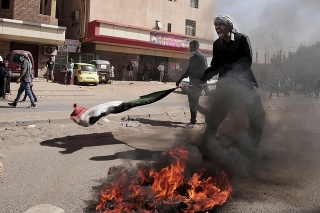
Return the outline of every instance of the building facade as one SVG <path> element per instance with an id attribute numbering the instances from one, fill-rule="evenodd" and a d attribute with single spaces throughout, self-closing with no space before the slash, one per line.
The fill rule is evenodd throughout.
<path id="1" fill-rule="evenodd" d="M 187 68 L 190 56 L 188 45 L 190 40 L 197 39 L 200 43 L 200 49 L 207 57 L 211 57 L 214 32 L 213 16 L 214 18 L 214 0 L 129 0 L 76 0 L 57 0 L 57 12 L 60 25 L 67 27 L 66 38 L 68 39 L 79 40 L 81 44 L 81 52 L 69 54 L 68 57 L 72 57 L 76 61 L 87 62 L 94 59 L 108 60 L 115 69 L 116 79 L 121 79 L 122 75 L 121 71 L 123 66 L 127 66 L 130 60 L 134 65 L 134 80 L 159 80 L 158 64 L 164 63 L 167 80 L 176 81 Z"/>
<path id="2" fill-rule="evenodd" d="M 35 76 L 39 76 L 44 74 L 46 70 L 45 65 L 48 58 L 56 55 L 56 47 L 64 43 L 66 28 L 58 26 L 58 20 L 56 17 L 56 0 L 0 0 L 0 55 L 4 58 L 8 55 L 11 50 L 17 50 L 17 49 L 30 51 L 32 53 L 35 63 Z"/>

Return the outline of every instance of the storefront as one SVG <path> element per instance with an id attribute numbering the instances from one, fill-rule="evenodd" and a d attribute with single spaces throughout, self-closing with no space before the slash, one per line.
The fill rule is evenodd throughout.
<path id="1" fill-rule="evenodd" d="M 64 70 L 66 67 L 66 65 L 70 58 L 72 58 L 75 64 L 76 63 L 81 62 L 86 63 L 94 59 L 94 54 L 92 53 L 82 53 L 81 48 L 81 44 L 79 40 L 65 39 L 65 41 L 63 45 L 58 46 L 58 49 L 57 54 L 55 57 L 55 71 L 58 72 Z"/>
<path id="2" fill-rule="evenodd" d="M 159 72 L 157 68 L 161 63 L 165 63 L 166 81 L 175 81 L 179 79 L 188 66 L 190 55 L 189 48 L 188 48 L 190 40 L 197 39 L 200 43 L 201 51 L 207 55 L 211 55 L 212 41 L 188 36 L 175 34 L 166 32 L 147 29 L 111 23 L 104 21 L 95 20 L 88 24 L 88 33 L 87 37 L 83 42 L 84 45 L 91 45 L 91 51 L 96 59 L 108 60 L 115 68 L 116 80 L 122 79 L 121 71 L 124 65 L 126 67 L 129 62 L 130 61 L 134 62 L 134 80 L 159 81 Z"/>

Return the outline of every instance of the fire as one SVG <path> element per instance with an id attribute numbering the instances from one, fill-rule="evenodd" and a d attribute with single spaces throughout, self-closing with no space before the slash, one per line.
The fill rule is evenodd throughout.
<path id="1" fill-rule="evenodd" d="M 187 212 L 193 213 L 201 211 L 206 211 L 211 209 L 215 206 L 224 204 L 232 192 L 232 186 L 225 172 L 222 172 L 218 178 L 209 177 L 205 179 L 201 177 L 206 170 L 202 169 L 198 173 L 194 173 L 191 177 L 186 177 L 185 170 L 187 158 L 192 154 L 180 147 L 174 147 L 167 152 L 173 157 L 173 162 L 168 166 L 158 171 L 145 167 L 139 168 L 137 173 L 134 178 L 124 173 L 117 178 L 117 181 L 109 183 L 107 189 L 101 192 L 100 198 L 100 202 L 96 207 L 96 211 L 100 213 L 106 213 L 141 212 L 145 213 L 158 212 Z"/>

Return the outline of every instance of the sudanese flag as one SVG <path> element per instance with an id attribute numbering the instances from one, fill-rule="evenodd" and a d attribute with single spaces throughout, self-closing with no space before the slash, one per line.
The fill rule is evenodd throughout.
<path id="1" fill-rule="evenodd" d="M 139 99 L 125 102 L 123 101 L 114 101 L 108 102 L 94 106 L 90 108 L 86 108 L 78 106 L 74 103 L 74 110 L 70 116 L 73 121 L 82 126 L 86 127 L 90 126 L 94 124 L 102 117 L 106 116 L 111 113 L 120 113 L 135 107 L 150 104 L 160 100 L 168 95 L 177 88 L 173 88 L 171 89 L 154 92 L 140 97 Z"/>

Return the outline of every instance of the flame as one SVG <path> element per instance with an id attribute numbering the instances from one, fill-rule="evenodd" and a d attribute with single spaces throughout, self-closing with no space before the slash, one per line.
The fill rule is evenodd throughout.
<path id="1" fill-rule="evenodd" d="M 203 179 L 202 177 L 205 170 L 201 169 L 198 173 L 194 173 L 190 178 L 184 176 L 186 162 L 190 154 L 181 147 L 176 147 L 169 150 L 168 152 L 174 159 L 173 163 L 157 172 L 153 169 L 145 167 L 139 168 L 137 173 L 134 178 L 124 173 L 117 178 L 117 181 L 109 183 L 107 189 L 101 192 L 100 198 L 100 202 L 96 207 L 96 212 L 105 213 L 141 212 L 145 213 L 154 212 L 166 212 L 160 209 L 171 207 L 179 209 L 179 211 L 191 213 L 209 210 L 215 206 L 224 204 L 232 192 L 232 186 L 224 171 L 218 178 L 211 178 Z"/>

